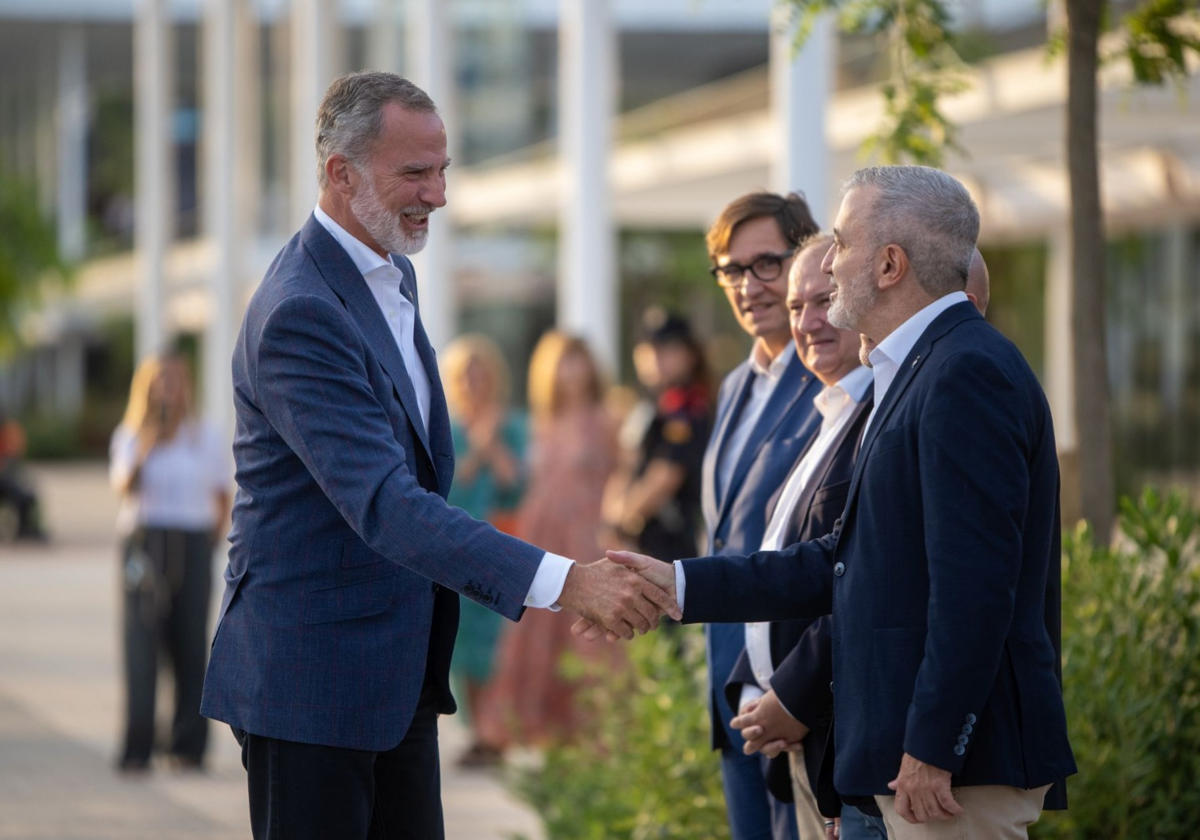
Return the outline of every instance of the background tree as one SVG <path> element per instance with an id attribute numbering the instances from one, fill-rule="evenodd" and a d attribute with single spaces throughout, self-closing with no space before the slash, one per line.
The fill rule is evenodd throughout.
<path id="1" fill-rule="evenodd" d="M 59 256 L 55 228 L 40 212 L 36 191 L 30 184 L 0 169 L 0 255 L 0 359 L 10 354 L 19 344 L 19 323 L 22 316 L 40 297 L 47 287 L 64 283 L 69 278 L 69 268 Z"/>
<path id="2" fill-rule="evenodd" d="M 1111 534 L 1114 513 L 1113 440 L 1108 382 L 1105 319 L 1105 239 L 1099 181 L 1097 71 L 1102 60 L 1127 60 L 1138 83 L 1161 84 L 1188 75 L 1190 55 L 1200 55 L 1199 0 L 1141 0 L 1135 3 L 1104 0 L 1061 0 L 1066 14 L 1066 34 L 1051 40 L 1051 54 L 1066 49 L 1068 76 L 1065 154 L 1070 185 L 1071 293 L 1073 308 L 1074 398 L 1079 448 L 1077 463 L 1063 465 L 1076 473 L 1063 482 L 1065 487 L 1078 488 L 1079 499 L 1067 499 L 1067 509 L 1077 509 L 1099 535 Z M 956 151 L 955 128 L 938 107 L 941 96 L 961 90 L 968 84 L 945 0 L 779 0 L 793 10 L 797 45 L 806 39 L 817 16 L 834 13 L 843 32 L 876 36 L 887 49 L 888 74 L 880 89 L 885 101 L 885 121 L 863 146 L 886 163 L 912 162 L 941 167 L 945 150 Z M 1115 28 L 1111 49 L 1102 50 L 1102 33 Z M 1116 23 L 1114 9 L 1125 10 Z"/>

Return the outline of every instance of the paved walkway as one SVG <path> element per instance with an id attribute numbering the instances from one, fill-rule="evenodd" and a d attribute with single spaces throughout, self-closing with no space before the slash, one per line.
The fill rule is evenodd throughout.
<path id="1" fill-rule="evenodd" d="M 52 541 L 44 546 L 0 545 L 0 840 L 242 840 L 249 837 L 244 776 L 234 738 L 222 727 L 214 727 L 209 773 L 180 775 L 161 770 L 141 780 L 126 780 L 110 770 L 119 726 L 120 697 L 117 622 L 118 595 L 113 528 L 115 505 L 99 465 L 66 465 L 36 469 Z M 539 840 L 543 836 L 536 818 L 508 795 L 495 774 L 482 771 L 460 772 L 449 762 L 442 768 L 448 840 L 495 840 L 517 837 Z M 442 754 L 452 759 L 464 748 L 464 732 L 453 717 L 442 719 Z"/>

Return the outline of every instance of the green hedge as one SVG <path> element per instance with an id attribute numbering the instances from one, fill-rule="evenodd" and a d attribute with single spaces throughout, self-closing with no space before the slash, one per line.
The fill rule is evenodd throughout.
<path id="1" fill-rule="evenodd" d="M 707 689 L 703 634 L 697 626 L 656 631 L 629 644 L 631 664 L 628 674 L 606 674 L 601 682 L 583 692 L 582 701 L 589 707 L 595 727 L 574 743 L 546 750 L 542 766 L 521 771 L 515 780 L 516 792 L 540 814 L 548 840 L 718 840 L 729 837 L 718 759 L 711 751 L 706 695 Z"/>
<path id="2" fill-rule="evenodd" d="M 1182 495 L 1145 491 L 1137 501 L 1123 500 L 1120 519 L 1121 537 L 1113 548 L 1097 546 L 1086 527 L 1066 536 L 1064 544 L 1064 690 L 1071 737 L 1080 772 L 1067 783 L 1071 809 L 1061 814 L 1045 814 L 1035 836 L 1061 838 L 1200 838 L 1200 518 Z"/>

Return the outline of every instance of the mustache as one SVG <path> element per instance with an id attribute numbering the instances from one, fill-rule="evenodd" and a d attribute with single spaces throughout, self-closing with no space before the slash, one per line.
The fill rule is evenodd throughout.
<path id="1" fill-rule="evenodd" d="M 433 206 L 421 205 L 415 205 L 403 208 L 398 211 L 398 215 L 428 215 L 433 213 L 437 208 Z"/>

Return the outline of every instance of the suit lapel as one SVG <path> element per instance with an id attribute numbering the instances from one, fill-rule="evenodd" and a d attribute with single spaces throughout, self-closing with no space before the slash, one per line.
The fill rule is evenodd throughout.
<path id="1" fill-rule="evenodd" d="M 870 454 L 870 450 L 889 417 L 925 363 L 935 342 L 964 320 L 981 317 L 971 304 L 964 302 L 950 307 L 936 318 L 925 331 L 900 366 L 896 376 L 883 399 L 860 446 L 860 450 L 847 500 L 847 511 L 852 506 L 859 486 L 864 468 Z"/>
<path id="2" fill-rule="evenodd" d="M 428 438 L 434 452 L 450 454 L 453 448 L 448 412 L 437 363 L 436 354 L 424 328 L 420 313 L 415 272 L 410 261 L 404 257 L 397 257 L 396 261 L 404 276 L 402 291 L 413 304 L 416 311 L 414 319 L 414 344 L 430 384 L 430 397 Z M 444 490 L 448 493 L 451 475 L 442 475 L 444 459 L 435 459 L 435 468 L 438 472 L 439 482 Z"/>
<path id="3" fill-rule="evenodd" d="M 343 303 L 364 334 L 369 344 L 391 381 L 409 419 L 429 457 L 433 460 L 427 431 L 422 422 L 416 395 L 395 340 L 364 278 L 345 251 L 314 217 L 310 216 L 303 233 L 305 244 L 324 280 Z M 432 382 L 436 377 L 436 372 L 430 376 Z"/>
<path id="4" fill-rule="evenodd" d="M 727 441 L 731 427 L 731 419 L 739 414 L 741 408 L 748 396 L 753 374 L 748 363 L 739 369 L 738 378 L 730 382 L 728 392 L 731 397 L 718 407 L 718 415 L 716 419 L 714 435 L 705 453 L 703 468 L 705 479 L 702 483 L 702 504 L 705 521 L 712 523 L 717 523 L 719 511 L 723 504 L 724 488 L 718 488 L 720 455 Z"/>
<path id="5" fill-rule="evenodd" d="M 761 449 L 771 437 L 782 421 L 799 401 L 807 400 L 811 409 L 811 401 L 815 394 L 810 387 L 816 381 L 796 358 L 790 360 L 743 449 L 730 479 L 729 486 L 722 491 L 720 510 L 722 515 L 729 500 L 735 496 Z"/>
<path id="6" fill-rule="evenodd" d="M 863 401 L 856 405 L 849 419 L 831 442 L 816 470 L 798 500 L 797 509 L 805 512 L 797 533 L 804 533 L 807 529 L 813 500 L 818 490 L 825 486 L 834 463 L 839 453 L 851 434 L 856 435 L 861 431 L 861 426 L 874 403 L 868 391 Z"/>

